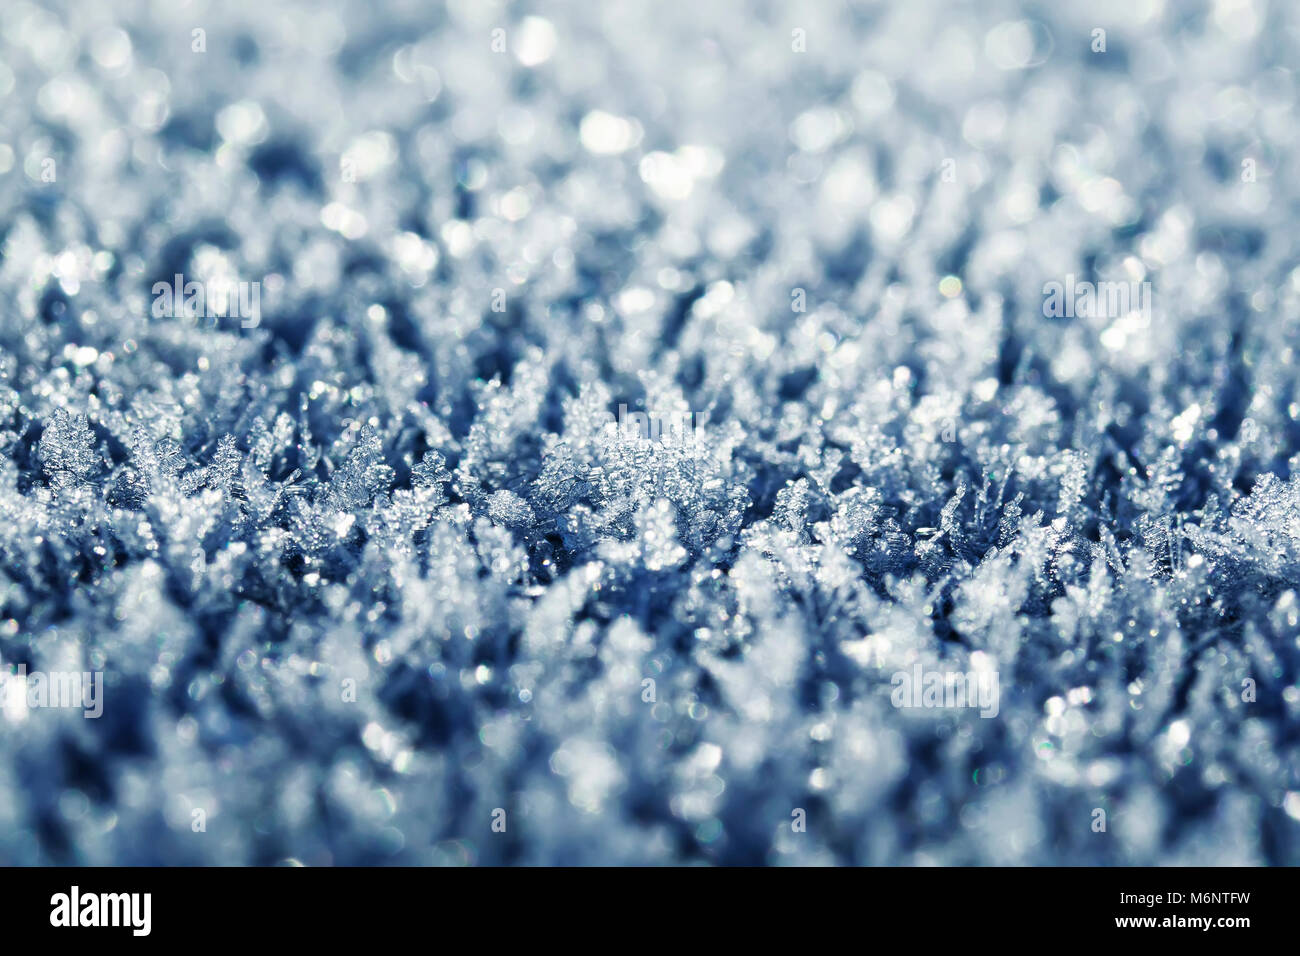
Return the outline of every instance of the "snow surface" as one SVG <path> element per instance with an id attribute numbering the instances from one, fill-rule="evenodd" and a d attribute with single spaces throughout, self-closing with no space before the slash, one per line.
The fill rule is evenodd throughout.
<path id="1" fill-rule="evenodd" d="M 0 675 L 0 863 L 1300 864 L 1300 293 L 1296 108 L 1300 7 L 1254 0 L 1053 3 L 485 2 L 5 2 L 0 17 Z M 258 314 L 194 319 L 155 314 L 156 282 L 258 283 Z M 996 676 L 997 708 L 896 706 L 899 678 L 919 672 Z M 103 673 L 103 716 L 33 705 L 16 689 L 18 671 Z M 1047 284 L 1129 283 L 1147 299 L 1048 315 Z"/>

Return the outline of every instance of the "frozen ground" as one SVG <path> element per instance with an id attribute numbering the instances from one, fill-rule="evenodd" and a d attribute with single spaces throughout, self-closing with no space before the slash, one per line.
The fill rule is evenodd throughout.
<path id="1" fill-rule="evenodd" d="M 1300 262 L 1296 103 L 1300 13 L 1290 2 L 742 2 L 494 3 L 4 2 L 0 18 L 0 674 L 0 861 L 11 863 L 255 863 L 1300 864 Z M 156 285 L 179 275 L 212 297 L 226 283 L 249 283 L 238 315 L 193 319 L 160 309 Z M 102 717 L 31 695 L 34 674 L 102 673 Z M 986 705 L 937 707 L 902 677 L 969 672 Z M 654 439 L 610 426 L 620 408 L 650 427 L 690 414 L 689 435 Z M 1094 303 L 1053 315 L 1048 285 L 1098 284 Z"/>

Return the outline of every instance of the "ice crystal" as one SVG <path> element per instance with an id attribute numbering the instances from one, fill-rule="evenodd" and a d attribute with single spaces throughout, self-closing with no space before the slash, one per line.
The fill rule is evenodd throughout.
<path id="1" fill-rule="evenodd" d="M 38 454 L 51 486 L 56 492 L 65 492 L 85 485 L 98 469 L 94 446 L 94 438 L 85 416 L 70 414 L 65 408 L 54 409 L 51 420 L 42 432 L 38 448 Z"/>

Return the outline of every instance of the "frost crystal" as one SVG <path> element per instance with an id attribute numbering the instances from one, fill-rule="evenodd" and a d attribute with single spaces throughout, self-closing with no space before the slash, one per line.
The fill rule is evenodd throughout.
<path id="1" fill-rule="evenodd" d="M 52 488 L 61 492 L 72 490 L 86 484 L 97 470 L 98 464 L 93 445 L 93 435 L 83 414 L 70 414 L 64 409 L 58 407 L 42 433 L 38 448 L 39 457 Z"/>

